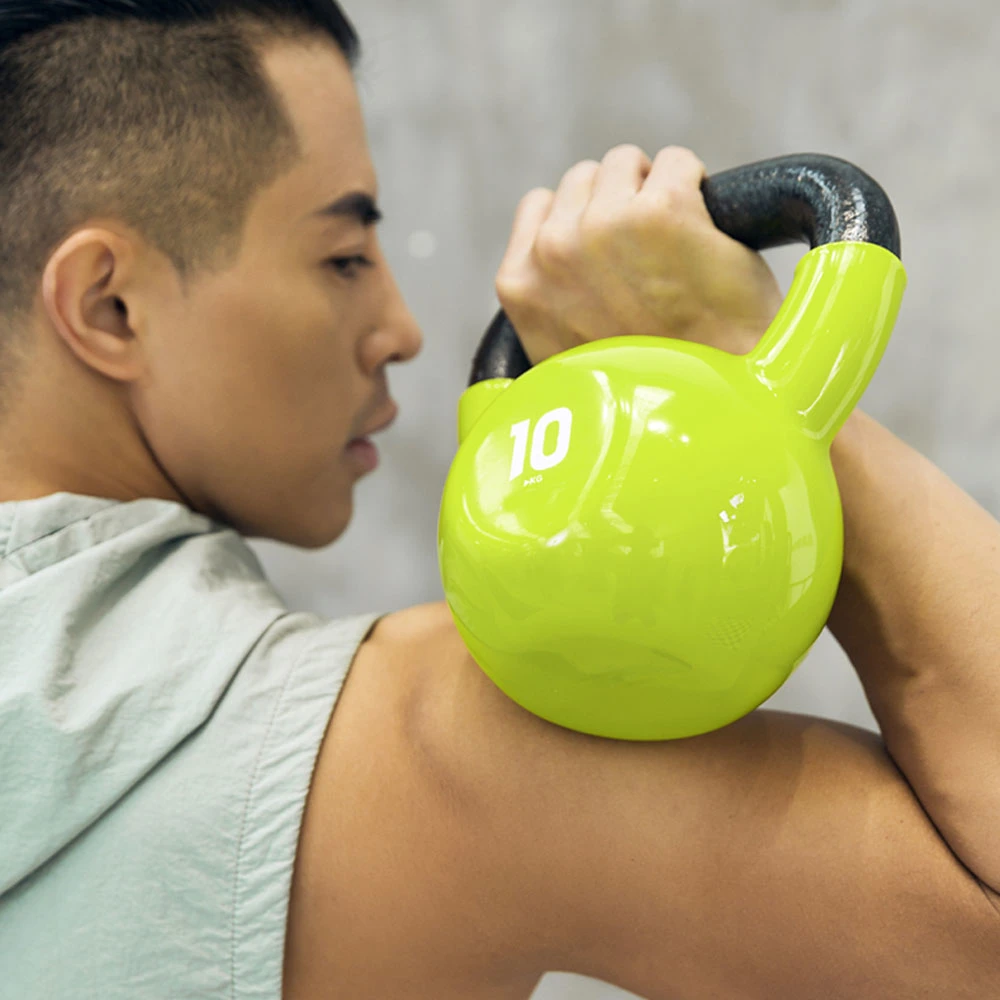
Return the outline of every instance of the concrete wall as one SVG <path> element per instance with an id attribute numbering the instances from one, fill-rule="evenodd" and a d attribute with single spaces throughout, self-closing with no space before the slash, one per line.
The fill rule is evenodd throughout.
<path id="1" fill-rule="evenodd" d="M 308 555 L 269 544 L 255 546 L 292 606 L 335 616 L 363 610 L 389 610 L 440 598 L 434 541 L 438 499 L 453 451 L 454 410 L 474 347 L 496 307 L 492 286 L 518 199 L 534 185 L 554 186 L 567 167 L 622 142 L 636 142 L 652 153 L 668 143 L 690 145 L 714 171 L 772 155 L 804 151 L 829 152 L 857 162 L 883 183 L 897 204 L 911 285 L 896 336 L 863 406 L 935 461 L 994 514 L 1000 514 L 1000 339 L 995 328 L 1000 304 L 997 161 L 1000 154 L 1000 16 L 993 0 L 878 0 L 613 0 L 359 0 L 349 6 L 368 47 L 360 76 L 388 218 L 383 231 L 387 252 L 428 338 L 423 358 L 393 378 L 404 418 L 384 442 L 385 469 L 358 492 L 358 516 L 349 534 L 329 552 Z M 835 643 L 825 637 L 773 704 L 874 727 L 861 688 Z M 574 977 L 550 976 L 539 986 L 537 1000 L 609 998 L 624 994 Z M 799 250 L 783 250 L 770 257 L 786 283 Z"/>

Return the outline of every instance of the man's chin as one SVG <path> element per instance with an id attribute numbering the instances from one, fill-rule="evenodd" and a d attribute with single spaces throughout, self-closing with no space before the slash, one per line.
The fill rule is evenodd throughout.
<path id="1" fill-rule="evenodd" d="M 328 512 L 324 517 L 311 519 L 306 515 L 292 516 L 280 523 L 260 526 L 253 531 L 244 533 L 246 537 L 252 540 L 270 541 L 310 551 L 317 551 L 331 546 L 343 536 L 349 526 L 353 516 L 353 503 L 338 505 L 336 512 Z"/>
<path id="2" fill-rule="evenodd" d="M 287 544 L 309 551 L 317 551 L 333 545 L 346 533 L 353 516 L 353 504 L 348 504 L 346 510 L 315 524 L 304 522 L 292 525 L 288 533 Z"/>

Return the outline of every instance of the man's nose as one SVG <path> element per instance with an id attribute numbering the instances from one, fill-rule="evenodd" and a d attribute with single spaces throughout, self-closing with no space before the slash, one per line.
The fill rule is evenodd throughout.
<path id="1" fill-rule="evenodd" d="M 375 335 L 368 340 L 367 365 L 374 370 L 391 363 L 403 363 L 411 360 L 418 355 L 423 345 L 422 331 L 406 302 L 391 271 L 386 266 L 384 273 L 383 300 Z"/>

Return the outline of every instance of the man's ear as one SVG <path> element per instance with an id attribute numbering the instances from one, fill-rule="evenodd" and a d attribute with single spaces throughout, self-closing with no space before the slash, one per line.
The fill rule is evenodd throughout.
<path id="1" fill-rule="evenodd" d="M 76 232 L 62 243 L 50 257 L 43 274 L 41 295 L 48 324 L 85 365 L 111 379 L 122 382 L 134 382 L 142 374 L 142 358 L 135 332 L 135 320 L 126 304 L 137 274 L 137 248 L 133 240 L 108 228 L 91 227 Z"/>

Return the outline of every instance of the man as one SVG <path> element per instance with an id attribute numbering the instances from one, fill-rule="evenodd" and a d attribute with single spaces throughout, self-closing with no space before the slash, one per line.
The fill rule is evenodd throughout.
<path id="1" fill-rule="evenodd" d="M 674 743 L 625 745 L 551 727 L 505 699 L 470 659 L 441 605 L 341 623 L 287 613 L 240 536 L 315 548 L 332 543 L 350 522 L 353 486 L 377 464 L 370 437 L 394 418 L 386 371 L 418 353 L 420 338 L 376 242 L 376 184 L 350 70 L 353 35 L 333 3 L 63 3 L 0 6 L 8 107 L 3 113 L 7 267 L 0 512 L 0 994 L 14 998 L 224 997 L 487 1000 L 527 997 L 547 969 L 595 975 L 650 998 L 1000 997 L 999 670 L 1000 526 L 932 466 L 861 413 L 852 418 L 834 446 L 847 530 L 846 570 L 831 625 L 861 675 L 884 737 L 804 717 L 759 712 L 718 733 Z M 760 337 L 780 298 L 765 264 L 715 230 L 698 194 L 704 168 L 687 151 L 620 148 L 568 172 L 557 192 L 535 191 L 522 203 L 497 288 L 534 361 L 609 332 L 681 335 L 739 353 Z M 235 240 L 221 240 L 232 205 L 247 193 Z"/>

